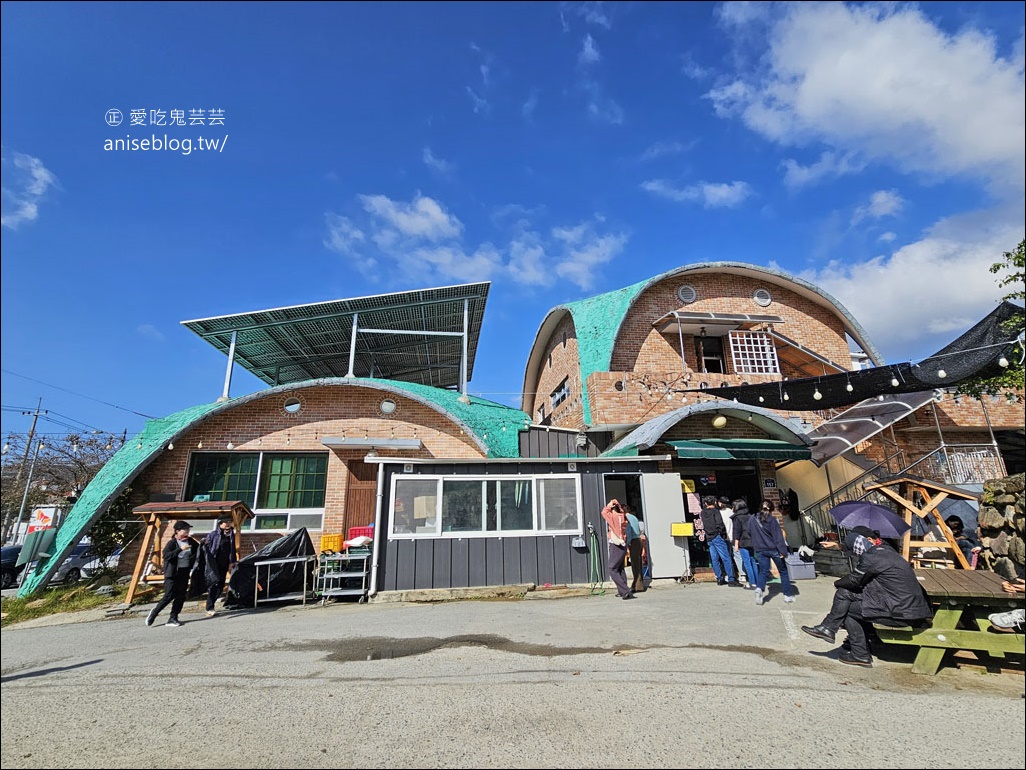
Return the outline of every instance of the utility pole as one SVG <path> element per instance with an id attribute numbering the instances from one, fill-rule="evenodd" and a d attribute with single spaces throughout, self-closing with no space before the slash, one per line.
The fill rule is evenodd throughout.
<path id="1" fill-rule="evenodd" d="M 31 414 L 33 417 L 28 435 L 22 460 L 17 472 L 14 483 L 17 486 L 23 474 L 28 457 L 31 450 L 35 433 L 38 417 L 42 414 L 46 414 L 48 411 L 41 411 L 41 403 L 42 399 L 40 396 L 36 408 L 33 412 L 27 412 L 23 411 L 21 415 L 27 415 Z M 5 511 L 3 524 L 4 542 L 7 542 L 10 534 L 9 529 L 11 525 L 13 516 L 13 511 Z M 26 485 L 26 494 L 28 487 L 28 482 Z"/>

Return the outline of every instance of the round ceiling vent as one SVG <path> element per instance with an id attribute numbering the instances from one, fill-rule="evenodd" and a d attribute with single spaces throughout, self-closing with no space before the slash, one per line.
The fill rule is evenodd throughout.
<path id="1" fill-rule="evenodd" d="M 681 285 L 677 291 L 677 296 L 682 304 L 692 304 L 697 298 L 697 293 L 693 286 L 687 285 Z"/>
<path id="2" fill-rule="evenodd" d="M 762 307 L 766 307 L 770 305 L 772 301 L 772 296 L 768 290 L 764 288 L 759 288 L 753 293 L 753 298 L 757 305 Z"/>

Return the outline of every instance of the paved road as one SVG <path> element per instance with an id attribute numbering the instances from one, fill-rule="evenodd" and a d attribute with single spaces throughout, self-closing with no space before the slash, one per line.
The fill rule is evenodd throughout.
<path id="1" fill-rule="evenodd" d="M 1023 670 L 1021 659 L 994 673 L 971 661 L 949 661 L 935 678 L 911 674 L 909 652 L 896 647 L 870 670 L 841 665 L 829 646 L 800 632 L 799 625 L 819 622 L 832 596 L 832 578 L 801 581 L 799 602 L 787 606 L 778 594 L 758 608 L 751 592 L 708 584 L 682 586 L 662 581 L 631 602 L 610 595 L 516 601 L 461 601 L 436 604 L 290 605 L 205 617 L 191 604 L 183 628 L 145 627 L 142 614 L 104 621 L 96 612 L 20 624 L 2 631 L 2 763 L 3 768 L 140 767 L 224 768 L 241 767 L 347 768 L 352 767 L 841 767 L 1022 768 Z"/>

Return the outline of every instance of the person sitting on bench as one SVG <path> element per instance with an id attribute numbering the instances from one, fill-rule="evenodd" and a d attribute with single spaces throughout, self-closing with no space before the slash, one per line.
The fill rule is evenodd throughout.
<path id="1" fill-rule="evenodd" d="M 867 639 L 867 626 L 872 623 L 900 626 L 920 624 L 932 614 L 925 592 L 919 583 L 910 564 L 892 548 L 881 540 L 879 533 L 863 527 L 856 527 L 845 536 L 845 547 L 859 558 L 856 567 L 852 573 L 835 581 L 835 593 L 830 611 L 819 625 L 800 627 L 809 635 L 833 643 L 837 631 L 843 626 L 847 632 L 847 641 L 837 657 L 844 664 L 872 667 L 872 658 Z"/>

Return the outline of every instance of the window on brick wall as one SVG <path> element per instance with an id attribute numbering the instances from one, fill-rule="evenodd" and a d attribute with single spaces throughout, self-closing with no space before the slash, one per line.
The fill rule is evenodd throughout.
<path id="1" fill-rule="evenodd" d="M 242 500 L 254 511 L 254 518 L 246 525 L 252 529 L 294 530 L 302 527 L 318 530 L 322 528 L 327 480 L 327 453 L 193 453 L 186 485 L 185 500 L 193 500 L 200 496 L 219 501 Z"/>
<path id="2" fill-rule="evenodd" d="M 514 476 L 508 477 L 444 476 L 397 476 L 393 478 L 391 523 L 389 533 L 393 538 L 492 536 L 546 534 L 580 534 L 582 530 L 580 486 L 577 476 Z"/>
<path id="3" fill-rule="evenodd" d="M 568 378 L 565 378 L 556 389 L 551 393 L 550 398 L 552 408 L 554 409 L 570 397 L 570 390 Z"/>
<path id="4" fill-rule="evenodd" d="M 735 372 L 739 374 L 781 374 L 775 345 L 773 339 L 767 334 L 763 332 L 747 331 L 732 331 L 729 335 L 731 356 Z"/>

